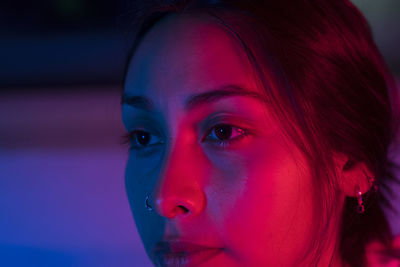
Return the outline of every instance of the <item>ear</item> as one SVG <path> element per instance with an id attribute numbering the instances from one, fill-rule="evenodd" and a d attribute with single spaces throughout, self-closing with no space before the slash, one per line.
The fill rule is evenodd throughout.
<path id="1" fill-rule="evenodd" d="M 367 167 L 365 163 L 361 162 L 356 162 L 352 160 L 347 156 L 341 153 L 334 153 L 334 159 L 336 171 L 338 178 L 338 182 L 340 189 L 346 196 L 351 197 L 357 197 L 357 191 L 360 190 L 362 194 L 363 194 L 370 190 L 373 184 L 373 175 Z"/>

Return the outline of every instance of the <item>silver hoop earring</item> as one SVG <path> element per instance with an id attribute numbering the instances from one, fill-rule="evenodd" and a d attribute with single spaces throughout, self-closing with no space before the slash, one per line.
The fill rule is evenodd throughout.
<path id="1" fill-rule="evenodd" d="M 357 209 L 357 213 L 361 214 L 364 213 L 365 209 L 362 197 L 362 193 L 359 187 L 357 187 L 356 189 L 357 203 L 358 201 Z"/>
<path id="2" fill-rule="evenodd" d="M 152 211 L 153 210 L 152 206 L 148 203 L 149 195 L 146 195 L 145 202 L 145 207 L 148 211 Z"/>

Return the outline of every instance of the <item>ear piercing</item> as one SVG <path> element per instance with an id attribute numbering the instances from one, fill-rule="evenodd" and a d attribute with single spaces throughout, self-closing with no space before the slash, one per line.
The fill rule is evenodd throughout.
<path id="1" fill-rule="evenodd" d="M 359 186 L 357 186 L 355 191 L 358 204 L 356 209 L 357 211 L 357 213 L 361 214 L 365 212 L 365 207 L 364 202 L 362 197 L 362 193 Z M 368 180 L 369 185 L 371 189 L 370 190 L 375 193 L 378 191 L 378 187 L 376 183 L 374 178 L 369 176 L 364 172 Z"/>
<path id="2" fill-rule="evenodd" d="M 355 190 L 357 201 L 358 202 L 356 210 L 358 211 L 356 212 L 360 214 L 364 213 L 365 209 L 364 202 L 363 203 L 362 193 L 359 186 L 357 186 Z M 371 192 L 376 193 L 378 190 L 378 186 L 375 181 L 374 177 L 371 177 L 366 174 L 365 170 L 363 171 L 368 180 L 368 182 L 370 189 Z"/>
<path id="3" fill-rule="evenodd" d="M 360 214 L 364 213 L 365 209 L 362 197 L 362 193 L 359 187 L 357 185 L 356 190 L 356 195 L 358 204 L 356 210 L 358 211 L 356 212 Z"/>

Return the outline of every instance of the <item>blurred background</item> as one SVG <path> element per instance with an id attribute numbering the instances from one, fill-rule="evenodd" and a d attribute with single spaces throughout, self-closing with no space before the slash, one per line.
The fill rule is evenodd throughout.
<path id="1" fill-rule="evenodd" d="M 123 172 L 128 149 L 120 144 L 120 136 L 124 133 L 120 117 L 119 95 L 122 87 L 123 68 L 128 49 L 128 43 L 121 31 L 120 18 L 130 4 L 128 0 L 57 0 L 19 1 L 3 0 L 0 4 L 0 266 L 151 266 L 138 237 L 125 193 Z M 395 77 L 400 77 L 400 0 L 353 0 L 370 22 L 376 41 Z M 389 213 L 394 232 L 400 233 L 400 220 L 397 214 Z M 400 206 L 399 198 L 394 204 Z"/>

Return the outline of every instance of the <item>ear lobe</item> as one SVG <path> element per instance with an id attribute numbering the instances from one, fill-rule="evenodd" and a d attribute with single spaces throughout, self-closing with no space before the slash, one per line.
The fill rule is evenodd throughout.
<path id="1" fill-rule="evenodd" d="M 356 197 L 359 190 L 363 194 L 370 190 L 373 183 L 373 175 L 367 167 L 364 162 L 357 162 L 353 161 L 343 154 L 337 154 L 333 157 L 335 157 L 336 172 L 337 172 L 339 181 L 338 182 L 340 189 L 346 196 L 351 197 Z"/>

